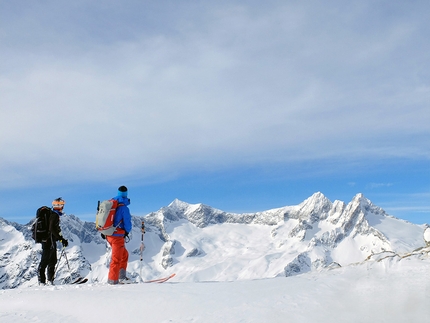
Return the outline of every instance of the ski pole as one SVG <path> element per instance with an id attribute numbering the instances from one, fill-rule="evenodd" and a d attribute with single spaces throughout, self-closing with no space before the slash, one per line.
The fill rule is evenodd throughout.
<path id="1" fill-rule="evenodd" d="M 144 244 L 143 239 L 144 241 L 145 227 L 144 222 L 142 219 L 141 230 L 141 238 L 140 255 L 140 260 L 143 261 L 143 256 Z"/>
<path id="2" fill-rule="evenodd" d="M 73 279 L 72 274 L 72 273 L 69 263 L 66 252 L 65 253 L 65 248 L 63 245 L 63 250 L 62 248 L 66 262 L 69 272 L 70 282 L 75 283 L 71 280 Z M 80 276 L 79 278 L 81 278 Z"/>
<path id="3" fill-rule="evenodd" d="M 84 279 L 84 277 L 80 276 L 78 276 L 78 278 L 74 280 L 71 279 L 73 279 L 73 275 L 70 267 L 66 252 L 65 251 L 65 247 L 63 247 L 63 250 L 64 256 L 66 260 L 67 266 L 69 270 L 69 273 L 71 284 L 81 283 L 85 283 L 88 279 Z"/>
<path id="4" fill-rule="evenodd" d="M 58 267 L 62 257 L 64 250 L 65 247 L 63 245 L 62 250 L 60 254 L 60 256 L 57 262 L 56 266 L 54 270 L 54 276 L 53 276 L 54 278 L 57 271 Z"/>
<path id="5" fill-rule="evenodd" d="M 63 247 L 63 251 L 66 261 L 69 271 L 69 272 L 71 276 L 71 271 L 68 260 L 65 250 L 65 247 Z"/>
<path id="6" fill-rule="evenodd" d="M 144 244 L 143 239 L 144 239 L 145 227 L 144 222 L 142 219 L 141 230 L 141 238 L 140 255 L 140 278 L 142 282 L 143 280 L 142 275 L 143 257 Z"/>

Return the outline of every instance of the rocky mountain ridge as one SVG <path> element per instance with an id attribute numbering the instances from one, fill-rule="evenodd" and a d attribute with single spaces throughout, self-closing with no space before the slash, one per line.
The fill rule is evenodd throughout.
<path id="1" fill-rule="evenodd" d="M 419 226 L 390 216 L 382 209 L 374 205 L 361 194 L 357 194 L 348 205 L 340 200 L 332 202 L 319 191 L 297 206 L 288 206 L 261 212 L 237 214 L 225 212 L 203 204 L 190 204 L 177 200 L 155 212 L 142 217 L 133 217 L 132 241 L 126 246 L 130 253 L 128 272 L 131 277 L 144 279 L 174 271 L 183 273 L 177 279 L 185 281 L 251 279 L 295 275 L 307 272 L 340 267 L 375 259 L 374 255 L 386 254 L 391 255 L 405 254 L 426 246 L 427 225 Z M 63 216 L 61 225 L 64 235 L 69 238 L 70 244 L 67 253 L 70 271 L 64 262 L 59 263 L 56 281 L 63 283 L 77 276 L 87 276 L 93 282 L 105 282 L 110 258 L 110 248 L 95 230 L 94 223 L 82 221 L 73 215 Z M 31 238 L 30 229 L 31 223 L 23 225 L 0 219 L 0 288 L 14 288 L 20 286 L 30 286 L 37 283 L 36 270 L 40 257 L 40 248 Z M 140 263 L 140 224 L 143 219 L 146 225 L 144 261 Z"/>

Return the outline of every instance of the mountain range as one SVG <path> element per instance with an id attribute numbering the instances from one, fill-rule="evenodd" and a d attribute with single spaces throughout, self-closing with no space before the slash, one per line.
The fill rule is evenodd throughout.
<path id="1" fill-rule="evenodd" d="M 358 194 L 348 203 L 337 201 L 332 202 L 319 191 L 298 205 L 284 207 L 256 213 L 228 213 L 203 204 L 190 204 L 177 200 L 155 212 L 142 217 L 132 216 L 133 228 L 130 241 L 126 244 L 129 254 L 128 276 L 135 280 L 148 280 L 176 272 L 175 281 L 189 282 L 246 280 L 298 275 L 303 273 L 325 271 L 347 266 L 365 265 L 387 259 L 399 262 L 408 257 L 428 257 L 430 236 L 430 230 L 428 224 L 416 225 L 389 215 L 362 195 Z M 110 259 L 110 248 L 95 229 L 95 223 L 83 221 L 72 215 L 61 216 L 61 225 L 64 236 L 69 239 L 69 246 L 64 253 L 57 252 L 60 258 L 55 281 L 61 284 L 80 276 L 88 278 L 92 283 L 106 283 Z M 0 218 L 0 289 L 6 289 L 37 285 L 37 268 L 41 253 L 40 245 L 32 241 L 30 229 L 32 222 L 23 225 Z M 145 221 L 144 249 L 142 261 L 140 255 L 141 221 Z"/>

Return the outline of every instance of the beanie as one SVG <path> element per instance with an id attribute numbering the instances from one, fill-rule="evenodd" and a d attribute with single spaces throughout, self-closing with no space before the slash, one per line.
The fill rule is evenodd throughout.
<path id="1" fill-rule="evenodd" d="M 125 197 L 127 197 L 127 187 L 123 186 L 120 186 L 118 189 L 118 196 Z"/>

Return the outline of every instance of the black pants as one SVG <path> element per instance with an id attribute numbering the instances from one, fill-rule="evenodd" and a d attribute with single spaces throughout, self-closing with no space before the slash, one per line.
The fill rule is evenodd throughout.
<path id="1" fill-rule="evenodd" d="M 47 278 L 49 282 L 54 280 L 55 268 L 57 261 L 57 251 L 55 247 L 51 244 L 49 245 L 45 245 L 45 243 L 42 243 L 42 255 L 40 263 L 38 269 L 38 274 L 39 282 L 42 283 L 46 283 L 46 278 Z M 45 271 L 47 271 L 47 275 L 45 275 Z"/>

